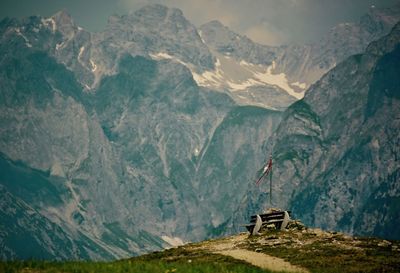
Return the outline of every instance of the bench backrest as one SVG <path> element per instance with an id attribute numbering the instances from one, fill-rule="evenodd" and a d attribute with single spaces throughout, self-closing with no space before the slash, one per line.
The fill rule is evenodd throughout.
<path id="1" fill-rule="evenodd" d="M 283 221 L 285 215 L 285 211 L 281 211 L 277 212 L 274 212 L 262 214 L 260 214 L 261 219 L 263 223 L 268 222 L 272 220 L 281 220 Z M 253 215 L 252 217 L 251 215 L 250 223 L 255 223 L 257 218 L 257 215 Z M 288 212 L 290 216 L 290 211 L 288 211 Z"/>

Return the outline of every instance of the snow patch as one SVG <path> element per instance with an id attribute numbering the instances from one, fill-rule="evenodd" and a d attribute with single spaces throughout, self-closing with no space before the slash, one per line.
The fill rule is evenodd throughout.
<path id="1" fill-rule="evenodd" d="M 371 142 L 371 146 L 377 150 L 381 149 L 380 148 L 379 140 L 377 139 L 376 139 Z"/>
<path id="2" fill-rule="evenodd" d="M 168 54 L 168 53 L 158 52 L 160 53 L 152 54 L 150 52 L 149 56 L 154 60 L 158 60 L 156 61 L 163 60 L 172 60 L 185 66 L 191 70 L 191 66 L 192 67 L 190 64 L 186 63 L 175 57 Z"/>
<path id="3" fill-rule="evenodd" d="M 78 60 L 80 60 L 85 49 L 85 48 L 83 45 L 80 49 L 78 56 Z"/>
<path id="4" fill-rule="evenodd" d="M 305 92 L 296 92 L 289 84 L 286 74 L 283 73 L 275 74 L 271 71 L 275 68 L 275 61 L 268 67 L 253 64 L 242 60 L 238 62 L 230 58 L 224 57 L 224 63 L 218 58 L 216 60 L 215 69 L 211 71 L 206 71 L 201 74 L 197 74 L 192 71 L 193 76 L 198 85 L 207 87 L 220 89 L 224 87 L 234 92 L 237 91 L 243 91 L 253 86 L 272 85 L 276 86 L 286 91 L 290 95 L 298 99 L 303 98 Z M 303 87 L 304 85 L 299 83 L 299 85 Z M 230 63 L 227 65 L 223 65 L 225 63 Z"/>
<path id="5" fill-rule="evenodd" d="M 47 27 L 51 28 L 53 33 L 55 32 L 57 28 L 56 29 L 56 24 L 53 18 L 49 17 L 51 18 L 43 19 L 41 20 L 42 24 L 46 26 Z"/>
<path id="6" fill-rule="evenodd" d="M 204 43 L 202 44 L 206 44 L 206 43 L 203 37 L 201 29 L 200 31 L 199 29 L 198 33 L 202 42 Z"/>
<path id="7" fill-rule="evenodd" d="M 167 53 L 160 52 L 158 53 L 152 54 L 151 52 L 149 55 L 150 57 L 155 60 L 171 59 L 175 58 Z"/>
<path id="8" fill-rule="evenodd" d="M 246 89 L 252 86 L 259 85 L 259 83 L 253 79 L 250 79 L 244 82 L 239 83 L 235 83 L 230 81 L 227 81 L 228 86 L 229 86 L 232 91 L 241 91 Z"/>
<path id="9" fill-rule="evenodd" d="M 160 237 L 165 241 L 165 242 L 174 247 L 176 247 L 184 245 L 184 243 L 182 239 L 178 237 L 171 237 L 164 235 Z"/>
<path id="10" fill-rule="evenodd" d="M 254 73 L 254 77 L 260 81 L 267 84 L 274 85 L 275 85 L 283 89 L 290 95 L 298 99 L 299 99 L 303 98 L 304 94 L 305 93 L 298 93 L 293 90 L 290 86 L 287 79 L 286 74 L 282 73 L 278 74 L 274 74 L 273 75 L 272 70 L 275 65 L 274 61 L 273 64 L 267 68 L 267 70 L 263 73 Z"/>
<path id="11" fill-rule="evenodd" d="M 253 64 L 251 64 L 243 60 L 242 60 L 238 63 L 242 66 L 253 66 Z"/>
<path id="12" fill-rule="evenodd" d="M 52 166 L 50 170 L 50 174 L 53 176 L 66 177 L 65 174 L 65 173 L 61 164 L 59 161 L 55 161 Z"/>
<path id="13" fill-rule="evenodd" d="M 78 61 L 82 66 L 83 67 L 87 68 L 88 69 L 87 65 L 85 63 L 82 59 L 83 54 L 85 50 L 85 48 L 86 47 L 82 46 L 79 51 L 78 58 L 77 56 Z"/>
<path id="14" fill-rule="evenodd" d="M 32 46 L 29 42 L 28 38 L 24 35 L 22 34 L 19 28 L 16 28 L 14 29 L 17 35 L 21 37 L 25 40 L 25 43 L 27 47 L 32 47 Z"/>
<path id="15" fill-rule="evenodd" d="M 97 66 L 92 59 L 90 59 L 90 63 L 92 68 L 91 71 L 94 72 L 97 70 Z"/>
<path id="16" fill-rule="evenodd" d="M 212 71 L 206 71 L 202 74 L 198 74 L 194 69 L 193 65 L 186 63 L 175 57 L 163 52 L 153 54 L 151 53 L 148 55 L 154 60 L 172 60 L 181 64 L 187 67 L 191 72 L 194 79 L 200 87 L 201 86 L 216 86 L 221 87 L 220 83 L 223 82 L 223 75 L 218 72 L 220 72 L 219 68 L 221 67 L 221 64 L 217 58 L 215 65 L 215 66 L 217 70 L 216 72 Z"/>
<path id="17" fill-rule="evenodd" d="M 217 57 L 214 66 L 215 66 L 215 70 L 211 71 L 206 71 L 201 74 L 196 73 L 194 70 L 189 67 L 188 68 L 190 69 L 194 79 L 199 86 L 202 86 L 216 88 L 218 89 L 223 87 L 225 85 L 226 81 L 222 68 L 222 66 L 221 62 Z"/>
<path id="18" fill-rule="evenodd" d="M 269 67 L 250 63 L 243 60 L 239 62 L 229 57 L 222 55 L 216 58 L 215 69 L 206 71 L 199 73 L 196 72 L 193 65 L 186 63 L 175 57 L 163 52 L 148 54 L 153 60 L 173 60 L 187 67 L 191 71 L 193 78 L 199 86 L 202 86 L 218 90 L 227 89 L 233 92 L 246 90 L 250 87 L 255 86 L 273 85 L 278 87 L 297 99 L 303 98 L 305 92 L 296 92 L 288 81 L 286 74 L 282 73 L 276 75 L 272 72 L 276 65 L 274 61 Z M 299 87 L 304 91 L 305 84 L 299 83 L 295 83 L 294 85 Z"/>
<path id="19" fill-rule="evenodd" d="M 219 59 L 217 57 L 216 60 L 215 67 L 219 68 L 220 66 L 221 68 L 221 63 Z"/>
<path id="20" fill-rule="evenodd" d="M 293 86 L 295 86 L 300 88 L 304 90 L 307 88 L 307 84 L 305 83 L 295 82 L 290 84 Z"/>
<path id="21" fill-rule="evenodd" d="M 131 176 L 136 177 L 138 176 L 138 172 L 132 167 L 131 166 L 127 166 L 126 169 L 126 170 Z"/>
<path id="22" fill-rule="evenodd" d="M 57 43 L 56 45 L 56 49 L 57 51 L 64 46 L 64 42 L 60 43 Z"/>

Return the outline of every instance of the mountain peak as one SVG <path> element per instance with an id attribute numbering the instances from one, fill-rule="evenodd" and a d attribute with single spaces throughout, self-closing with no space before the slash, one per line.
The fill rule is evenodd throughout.
<path id="1" fill-rule="evenodd" d="M 200 30 L 202 34 L 203 39 L 208 43 L 214 44 L 215 43 L 221 42 L 226 43 L 230 43 L 231 41 L 235 41 L 239 35 L 230 30 L 230 29 L 217 20 L 214 20 L 200 26 Z"/>
<path id="2" fill-rule="evenodd" d="M 360 26 L 371 34 L 378 33 L 382 31 L 386 33 L 390 31 L 391 27 L 400 20 L 400 5 L 396 5 L 391 8 L 377 8 L 372 6 L 369 10 L 369 12 L 363 16 L 361 18 L 359 22 Z"/>
<path id="3" fill-rule="evenodd" d="M 396 23 L 388 35 L 381 38 L 380 39 L 373 42 L 367 47 L 366 51 L 370 53 L 370 54 L 381 55 L 385 54 L 393 50 L 399 44 L 400 38 L 400 22 Z"/>
<path id="4" fill-rule="evenodd" d="M 144 15 L 148 15 L 150 14 L 164 16 L 166 15 L 168 11 L 168 7 L 165 6 L 160 4 L 148 4 L 150 5 L 146 5 L 139 9 L 133 12 L 132 14 L 137 16 Z"/>
<path id="5" fill-rule="evenodd" d="M 179 17 L 185 20 L 186 20 L 181 10 L 176 8 L 170 8 L 166 6 L 159 4 L 150 4 L 141 8 L 130 14 L 130 16 L 138 17 L 142 17 L 151 19 L 160 20 L 164 20 L 168 18 L 172 18 L 176 20 Z"/>
<path id="6" fill-rule="evenodd" d="M 66 9 L 63 9 L 56 13 L 50 17 L 42 20 L 48 27 L 52 29 L 53 33 L 56 30 L 60 32 L 65 36 L 69 37 L 73 36 L 74 32 L 77 28 L 74 21 L 72 17 Z"/>
<path id="7" fill-rule="evenodd" d="M 104 33 L 116 41 L 134 41 L 134 51 L 143 53 L 160 54 L 164 56 L 167 54 L 176 58 L 185 63 L 189 63 L 195 65 L 200 72 L 204 69 L 212 69 L 215 62 L 207 46 L 202 41 L 195 26 L 185 18 L 181 10 L 175 8 L 171 8 L 158 4 L 147 5 L 127 15 L 117 16 L 113 16 L 109 18 L 107 27 Z"/>
<path id="8" fill-rule="evenodd" d="M 213 20 L 209 22 L 202 25 L 201 28 L 226 28 L 226 26 L 221 23 L 221 22 L 217 20 Z"/>
<path id="9" fill-rule="evenodd" d="M 56 13 L 52 16 L 51 17 L 57 24 L 58 25 L 67 25 L 74 26 L 75 24 L 71 16 L 67 10 L 65 9 L 63 9 Z"/>

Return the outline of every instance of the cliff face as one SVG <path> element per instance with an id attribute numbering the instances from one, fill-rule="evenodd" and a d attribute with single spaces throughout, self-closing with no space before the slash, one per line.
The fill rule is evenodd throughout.
<path id="1" fill-rule="evenodd" d="M 399 82 L 400 25 L 396 25 L 388 36 L 370 44 L 364 54 L 352 56 L 328 73 L 308 90 L 304 99 L 295 103 L 286 110 L 281 123 L 267 144 L 267 151 L 274 153 L 274 179 L 275 205 L 290 209 L 308 224 L 326 229 L 336 229 L 355 234 L 366 234 L 398 239 L 400 235 L 397 229 L 399 216 L 397 208 L 399 203 L 399 137 L 400 133 Z M 268 193 L 260 194 L 253 188 L 242 204 L 248 211 L 258 209 L 267 203 L 263 198 Z"/>
<path id="2" fill-rule="evenodd" d="M 356 54 L 362 54 L 370 43 L 389 33 L 392 28 L 400 19 L 400 4 L 393 7 L 380 9 L 373 7 L 366 14 L 362 16 L 358 22 L 344 23 L 339 24 L 331 29 L 328 33 L 319 40 L 306 45 L 290 45 L 283 47 L 281 53 L 277 55 L 275 73 L 285 73 L 290 82 L 299 82 L 304 83 L 309 86 L 319 80 L 323 75 L 350 56 Z"/>
<path id="3" fill-rule="evenodd" d="M 64 10 L 49 18 L 31 17 L 22 20 L 4 19 L 0 24 L 0 193 L 0 252 L 3 258 L 109 259 L 129 256 L 169 246 L 184 241 L 196 241 L 229 230 L 232 214 L 238 213 L 237 207 L 253 182 L 260 163 L 272 149 L 276 162 L 273 174 L 281 179 L 275 184 L 276 204 L 283 207 L 302 207 L 300 214 L 308 223 L 330 228 L 337 223 L 342 230 L 354 232 L 361 226 L 365 232 L 379 235 L 398 234 L 390 228 L 397 211 L 392 204 L 397 197 L 398 168 L 396 164 L 398 148 L 398 99 L 396 31 L 383 40 L 370 46 L 366 54 L 353 57 L 341 64 L 310 89 L 304 100 L 295 103 L 282 115 L 282 111 L 299 98 L 305 86 L 290 81 L 289 75 L 273 73 L 282 49 L 258 45 L 215 22 L 205 25 L 199 31 L 177 10 L 154 4 L 129 15 L 111 17 L 106 29 L 99 33 L 90 33 L 76 25 Z M 239 213 L 242 218 L 258 209 L 269 195 L 252 193 L 245 198 Z M 329 217 L 315 218 L 316 212 L 329 211 Z M 234 223 L 243 224 L 244 219 Z"/>
<path id="4" fill-rule="evenodd" d="M 22 24 L 18 21 L 6 20 L 2 22 L 1 62 L 0 139 L 1 163 L 1 258 L 109 259 L 128 256 L 166 247 L 175 242 L 200 240 L 233 213 L 234 206 L 224 207 L 221 190 L 227 197 L 239 200 L 247 181 L 256 168 L 252 162 L 262 158 L 262 140 L 268 137 L 276 127 L 281 113 L 251 106 L 238 106 L 225 94 L 198 87 L 187 65 L 169 59 L 155 60 L 148 56 L 133 56 L 127 51 L 116 59 L 117 63 L 102 70 L 91 57 L 88 44 L 94 38 L 90 33 L 86 40 L 79 36 L 85 32 L 73 24 L 72 19 L 63 12 L 49 19 L 31 18 Z M 108 72 L 101 75 L 97 83 L 90 82 L 97 74 L 97 69 Z M 111 54 L 105 60 L 111 61 Z"/>

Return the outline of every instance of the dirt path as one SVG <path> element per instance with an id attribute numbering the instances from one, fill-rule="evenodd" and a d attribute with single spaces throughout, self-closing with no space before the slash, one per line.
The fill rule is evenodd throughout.
<path id="1" fill-rule="evenodd" d="M 266 269 L 273 271 L 278 271 L 306 273 L 308 271 L 302 268 L 293 265 L 286 261 L 282 259 L 261 253 L 246 250 L 242 249 L 235 249 L 231 250 L 228 250 L 217 252 L 216 253 L 232 257 L 236 259 L 245 261 L 261 268 Z"/>
<path id="2" fill-rule="evenodd" d="M 275 257 L 265 254 L 244 249 L 240 245 L 247 239 L 248 235 L 244 235 L 235 236 L 227 239 L 223 241 L 213 242 L 203 246 L 203 248 L 211 252 L 232 257 L 236 259 L 245 261 L 249 263 L 258 267 L 272 271 L 279 271 L 304 273 L 308 273 L 309 271 L 301 267 L 295 266 L 284 260 L 280 258 Z"/>

